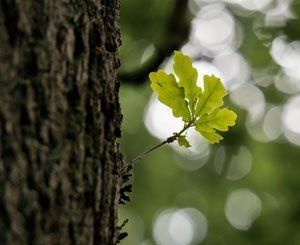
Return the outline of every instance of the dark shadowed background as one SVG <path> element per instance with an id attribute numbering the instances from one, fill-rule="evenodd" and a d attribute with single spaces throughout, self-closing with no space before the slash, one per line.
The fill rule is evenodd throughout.
<path id="1" fill-rule="evenodd" d="M 238 113 L 237 125 L 223 135 L 225 139 L 220 144 L 210 145 L 193 131 L 189 132 L 188 137 L 193 147 L 189 149 L 179 148 L 176 143 L 159 149 L 136 164 L 132 180 L 134 187 L 131 203 L 121 207 L 120 223 L 128 217 L 129 222 L 124 228 L 130 235 L 120 244 L 137 245 L 161 244 L 166 245 L 212 244 L 300 244 L 300 18 L 300 0 L 123 0 L 121 12 L 122 46 L 120 52 L 122 66 L 120 71 L 121 89 L 120 93 L 122 110 L 124 116 L 122 130 L 123 134 L 121 145 L 127 161 L 168 137 L 182 127 L 180 120 L 174 118 L 167 107 L 159 103 L 151 90 L 147 76 L 149 71 L 161 68 L 168 72 L 172 71 L 171 52 L 178 48 L 192 58 L 199 74 L 198 83 L 202 86 L 202 75 L 207 74 L 215 74 L 221 78 L 229 92 L 225 103 Z"/>

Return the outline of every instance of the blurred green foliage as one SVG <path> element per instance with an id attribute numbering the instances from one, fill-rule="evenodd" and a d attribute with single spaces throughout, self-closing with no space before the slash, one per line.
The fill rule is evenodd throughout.
<path id="1" fill-rule="evenodd" d="M 166 23 L 172 1 L 170 0 L 144 0 L 140 1 L 134 0 L 123 0 L 121 7 L 121 20 L 122 42 L 122 46 L 120 52 L 120 56 L 122 60 L 127 61 L 122 63 L 121 71 L 124 70 L 128 71 L 138 69 L 140 65 L 140 60 L 143 53 L 150 44 L 156 45 L 160 43 L 165 30 L 164 23 Z"/>
<path id="2" fill-rule="evenodd" d="M 169 146 L 165 146 L 154 152 L 135 165 L 132 181 L 133 185 L 132 202 L 121 207 L 120 216 L 120 224 L 124 219 L 129 218 L 129 223 L 125 226 L 124 230 L 129 232 L 129 237 L 120 243 L 127 245 L 144 244 L 159 244 L 153 235 L 153 227 L 160 212 L 170 208 L 188 208 L 192 207 L 204 214 L 207 219 L 207 233 L 201 244 L 287 244 L 296 245 L 300 243 L 300 148 L 287 140 L 283 134 L 277 139 L 266 142 L 262 142 L 252 137 L 246 127 L 249 112 L 234 104 L 228 99 L 225 104 L 232 106 L 239 116 L 235 127 L 230 132 L 226 134 L 222 143 L 211 147 L 209 157 L 203 166 L 193 170 L 189 170 L 183 166 L 198 165 L 200 160 L 194 160 L 183 156 Z M 274 84 L 275 79 L 281 72 L 281 67 L 271 58 L 270 51 L 272 40 L 279 35 L 286 35 L 289 40 L 300 40 L 300 22 L 298 17 L 300 13 L 300 2 L 296 0 L 292 3 L 291 8 L 296 17 L 288 20 L 284 25 L 276 27 L 264 27 L 258 30 L 254 27 L 265 14 L 258 11 L 250 11 L 246 15 L 236 7 L 226 6 L 243 29 L 244 39 L 238 50 L 247 61 L 252 70 L 251 80 L 255 80 L 255 74 L 261 71 L 266 75 L 267 85 L 256 85 L 263 93 L 267 105 L 283 106 L 293 96 L 300 95 L 297 91 L 293 94 L 287 94 L 277 89 Z M 122 47 L 120 51 L 123 71 L 131 71 L 141 66 L 141 59 L 146 49 L 150 46 L 159 44 L 163 35 L 168 16 L 174 1 L 166 0 L 123 0 L 121 10 Z M 152 136 L 145 127 L 144 120 L 150 98 L 152 94 L 149 80 L 138 86 L 129 85 L 126 81 L 121 81 L 121 88 L 120 95 L 122 111 L 124 116 L 123 123 L 121 145 L 126 158 L 130 160 L 161 141 Z M 248 229 L 237 229 L 229 220 L 225 213 L 226 205 L 231 192 L 241 189 L 247 189 L 254 193 L 259 199 L 261 203 L 261 211 Z M 251 169 L 244 177 L 236 180 L 228 178 L 232 157 L 236 156 L 243 151 L 244 147 L 250 152 Z M 237 161 L 242 162 L 247 160 L 246 154 L 241 154 Z M 161 125 L 162 129 L 169 125 Z"/>

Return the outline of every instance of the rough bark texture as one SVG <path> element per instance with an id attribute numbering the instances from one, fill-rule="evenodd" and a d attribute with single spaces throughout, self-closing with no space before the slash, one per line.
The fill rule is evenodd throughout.
<path id="1" fill-rule="evenodd" d="M 0 244 L 116 244 L 118 238 L 117 215 L 121 182 L 120 172 L 122 159 L 116 138 L 120 136 L 121 115 L 118 100 L 118 85 L 116 73 L 119 63 L 117 52 L 120 42 L 118 17 L 119 13 L 119 0 L 0 0 L 0 225 Z"/>

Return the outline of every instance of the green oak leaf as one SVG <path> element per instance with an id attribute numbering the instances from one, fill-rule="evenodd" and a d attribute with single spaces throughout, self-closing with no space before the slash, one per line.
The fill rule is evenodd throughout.
<path id="1" fill-rule="evenodd" d="M 160 101 L 172 109 L 173 115 L 176 117 L 182 117 L 185 122 L 189 121 L 191 117 L 190 111 L 189 111 L 187 102 L 184 95 L 184 89 L 179 86 L 173 74 L 168 75 L 164 71 L 160 70 L 157 72 L 152 72 L 148 75 L 151 81 L 151 88 L 157 93 L 159 101 Z"/>
<path id="2" fill-rule="evenodd" d="M 183 146 L 187 148 L 191 147 L 190 143 L 188 142 L 185 136 L 178 136 L 177 140 L 179 145 L 179 146 Z"/>
<path id="3" fill-rule="evenodd" d="M 212 113 L 203 115 L 199 120 L 195 122 L 195 125 L 197 129 L 198 130 L 210 132 L 214 129 L 216 129 L 220 131 L 228 131 L 228 127 L 230 126 L 234 126 L 237 115 L 232 111 L 226 108 L 221 108 L 223 109 L 217 108 L 219 109 L 215 109 Z"/>
<path id="4" fill-rule="evenodd" d="M 180 146 L 191 147 L 185 136 L 182 135 L 190 128 L 194 127 L 205 139 L 211 143 L 217 143 L 224 138 L 217 132 L 222 131 L 228 131 L 229 126 L 234 126 L 237 115 L 232 111 L 226 108 L 220 108 L 223 104 L 223 97 L 227 95 L 227 93 L 220 79 L 213 75 L 209 76 L 205 75 L 203 79 L 204 81 L 204 90 L 197 86 L 197 80 L 198 74 L 196 69 L 192 66 L 192 62 L 190 58 L 179 51 L 175 51 L 173 58 L 174 60 L 173 68 L 175 74 L 167 74 L 161 70 L 157 72 L 152 72 L 148 75 L 151 81 L 151 87 L 158 96 L 159 101 L 171 108 L 174 116 L 182 118 L 185 123 L 183 128 L 179 133 L 175 133 L 176 137 L 175 138 L 171 137 L 172 141 L 177 140 Z M 167 139 L 164 143 L 171 143 Z M 179 80 L 177 83 L 175 75 Z"/>
<path id="5" fill-rule="evenodd" d="M 198 102 L 196 106 L 195 114 L 197 117 L 201 117 L 202 115 L 211 113 L 213 110 L 223 105 L 223 97 L 228 94 L 227 93 L 220 79 L 211 74 L 211 76 L 205 75 L 203 79 L 204 79 L 204 90 L 202 94 L 199 98 Z"/>
<path id="6" fill-rule="evenodd" d="M 223 137 L 214 131 L 215 132 L 210 132 L 200 131 L 200 132 L 205 139 L 209 142 L 213 144 L 215 143 L 219 143 L 223 138 Z"/>
<path id="7" fill-rule="evenodd" d="M 189 105 L 192 112 L 193 113 L 196 102 L 198 98 L 201 93 L 201 88 L 197 86 L 197 80 L 198 74 L 196 69 L 192 66 L 192 62 L 190 58 L 186 55 L 179 51 L 175 51 L 174 58 L 173 56 L 174 61 L 173 68 L 175 73 L 179 79 L 179 83 L 178 81 L 179 86 L 184 88 L 185 93 L 185 97 L 189 100 Z"/>
<path id="8" fill-rule="evenodd" d="M 232 111 L 226 108 L 221 108 L 223 109 L 217 108 L 219 109 L 215 109 L 212 113 L 203 115 L 199 120 L 195 122 L 195 124 L 196 130 L 200 132 L 203 136 L 205 138 L 211 143 L 218 143 L 222 138 L 217 132 L 216 134 L 216 130 L 223 131 L 228 131 L 228 127 L 230 126 L 234 126 L 237 115 Z"/>

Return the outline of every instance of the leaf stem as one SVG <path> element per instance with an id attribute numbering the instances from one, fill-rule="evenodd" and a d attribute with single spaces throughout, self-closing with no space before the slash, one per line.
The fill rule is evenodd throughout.
<path id="1" fill-rule="evenodd" d="M 132 167 L 134 163 L 141 160 L 150 153 L 156 149 L 166 144 L 171 143 L 177 140 L 177 138 L 183 134 L 187 129 L 191 127 L 194 122 L 195 122 L 196 118 L 192 118 L 190 122 L 184 126 L 180 132 L 178 133 L 174 133 L 174 135 L 168 138 L 164 141 L 155 146 L 144 152 L 140 155 L 126 163 L 123 168 L 124 171 L 130 167 Z"/>

